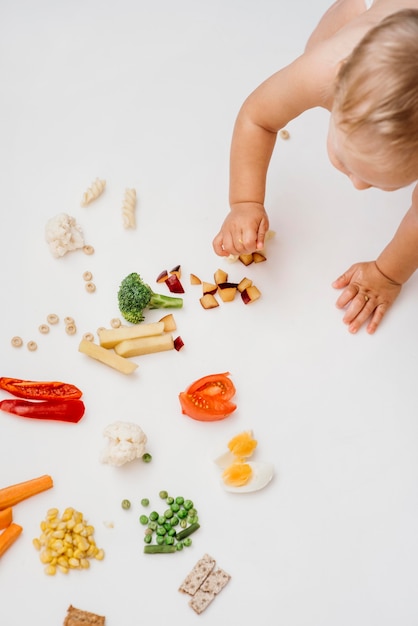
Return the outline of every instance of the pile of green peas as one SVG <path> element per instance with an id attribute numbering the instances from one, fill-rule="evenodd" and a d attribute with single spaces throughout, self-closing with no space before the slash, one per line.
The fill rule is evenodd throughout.
<path id="1" fill-rule="evenodd" d="M 172 552 L 190 546 L 192 542 L 190 535 L 200 527 L 197 511 L 192 500 L 186 499 L 181 496 L 175 497 L 171 497 L 167 491 L 159 491 L 159 497 L 166 502 L 168 508 L 161 514 L 154 510 L 147 515 L 145 514 L 140 515 L 139 520 L 142 525 L 146 526 L 144 534 L 144 542 L 149 545 L 154 543 L 155 538 L 155 549 L 159 545 L 161 549 L 147 550 L 145 551 L 168 551 Z M 149 506 L 149 499 L 143 498 L 140 503 L 145 507 Z"/>

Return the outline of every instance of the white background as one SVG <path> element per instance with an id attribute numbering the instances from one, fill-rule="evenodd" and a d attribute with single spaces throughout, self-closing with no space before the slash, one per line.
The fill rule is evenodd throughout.
<path id="1" fill-rule="evenodd" d="M 302 52 L 306 39 L 328 5 L 327 1 L 215 0 L 102 1 L 1 0 L 0 9 L 0 201 L 2 220 L 0 255 L 2 315 L 0 331 L 1 376 L 71 382 L 83 389 L 87 413 L 78 425 L 24 420 L 2 412 L 0 420 L 0 481 L 3 486 L 47 473 L 55 479 L 53 489 L 14 507 L 15 521 L 24 527 L 23 534 L 0 562 L 0 622 L 12 626 L 33 622 L 54 626 L 62 623 L 69 604 L 105 615 L 108 626 L 135 626 L 140 623 L 239 623 L 246 626 L 262 621 L 285 626 L 417 626 L 418 543 L 417 277 L 410 280 L 375 336 L 348 334 L 330 282 L 356 261 L 374 259 L 390 239 L 410 202 L 410 189 L 388 194 L 373 190 L 358 193 L 327 161 L 325 144 L 328 116 L 323 110 L 310 111 L 289 125 L 290 141 L 279 140 L 269 174 L 267 205 L 276 237 L 268 246 L 268 262 L 247 267 L 217 258 L 210 245 L 227 211 L 229 144 L 235 117 L 244 98 L 265 78 Z M 184 308 L 174 313 L 184 349 L 140 358 L 136 373 L 127 377 L 78 353 L 78 340 L 119 315 L 116 294 L 121 278 L 135 270 L 157 290 L 156 275 L 179 264 L 183 270 Z M 96 540 L 107 556 L 87 570 L 48 578 L 31 543 L 48 508 L 77 507 L 96 528 Z M 202 525 L 190 548 L 174 555 L 143 555 L 140 498 L 147 497 L 160 510 L 159 490 L 193 499 Z M 255 459 L 274 462 L 275 478 L 266 490 L 248 496 L 223 492 L 211 452 L 244 429 L 252 429 L 259 443 Z M 229 370 L 237 389 L 237 412 L 223 422 L 204 424 L 182 416 L 177 395 L 199 376 Z M 104 427 L 115 420 L 136 421 L 146 433 L 153 461 L 115 468 L 99 463 Z M 206 551 L 233 577 L 230 583 L 205 613 L 197 617 L 177 589 L 186 574 Z M 233 281 L 249 275 L 262 292 L 261 300 L 246 307 L 239 299 L 207 312 L 199 304 L 200 288 L 189 284 L 190 271 L 210 282 L 217 267 L 225 268 Z M 63 211 L 75 217 L 96 254 L 71 253 L 60 259 L 53 258 L 44 239 L 45 221 Z M 126 186 L 138 189 L 137 229 L 123 229 L 120 206 Z M 72 337 L 66 336 L 63 321 L 44 336 L 37 329 L 49 313 L 74 317 L 79 331 Z M 86 209 L 79 206 L 83 192 L 97 176 L 108 181 L 104 195 Z M 10 347 L 12 335 L 39 342 L 36 353 Z M 97 293 L 86 294 L 82 273 L 91 270 Z M 134 503 L 128 513 L 120 508 L 123 497 Z M 152 311 L 146 321 L 158 320 L 161 312 Z"/>

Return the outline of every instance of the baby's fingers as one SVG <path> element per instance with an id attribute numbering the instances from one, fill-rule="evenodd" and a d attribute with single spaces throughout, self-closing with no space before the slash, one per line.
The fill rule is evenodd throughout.
<path id="1" fill-rule="evenodd" d="M 340 275 L 337 279 L 332 282 L 332 287 L 339 289 L 346 287 L 350 282 L 351 278 L 351 273 L 347 272 L 343 273 L 345 274 Z"/>

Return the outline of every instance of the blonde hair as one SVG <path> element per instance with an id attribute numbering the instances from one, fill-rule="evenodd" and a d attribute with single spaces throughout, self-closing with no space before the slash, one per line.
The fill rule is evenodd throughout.
<path id="1" fill-rule="evenodd" d="M 361 130 L 363 139 L 370 140 L 370 149 L 378 148 L 377 153 L 373 153 L 375 158 L 387 159 L 390 154 L 391 166 L 397 165 L 418 175 L 418 10 L 406 9 L 395 13 L 387 17 L 367 33 L 342 65 L 338 74 L 336 84 L 333 111 L 337 125 L 355 142 L 355 134 Z"/>

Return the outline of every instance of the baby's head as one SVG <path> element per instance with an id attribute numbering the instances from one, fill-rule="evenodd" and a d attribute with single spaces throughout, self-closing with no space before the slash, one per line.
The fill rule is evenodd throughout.
<path id="1" fill-rule="evenodd" d="M 363 188 L 374 186 L 391 189 L 405 186 L 418 179 L 418 10 L 407 9 L 390 15 L 369 31 L 341 66 L 337 79 L 331 118 L 330 137 L 330 156 L 335 165 L 350 175 L 365 183 L 356 186 Z M 350 172 L 350 167 L 346 162 L 346 153 L 350 153 L 348 159 L 354 163 L 354 170 L 365 163 L 366 175 L 361 172 Z M 380 174 L 377 178 L 366 169 L 371 167 Z M 339 167 L 338 158 L 344 163 Z M 337 152 L 336 163 L 333 158 Z"/>

